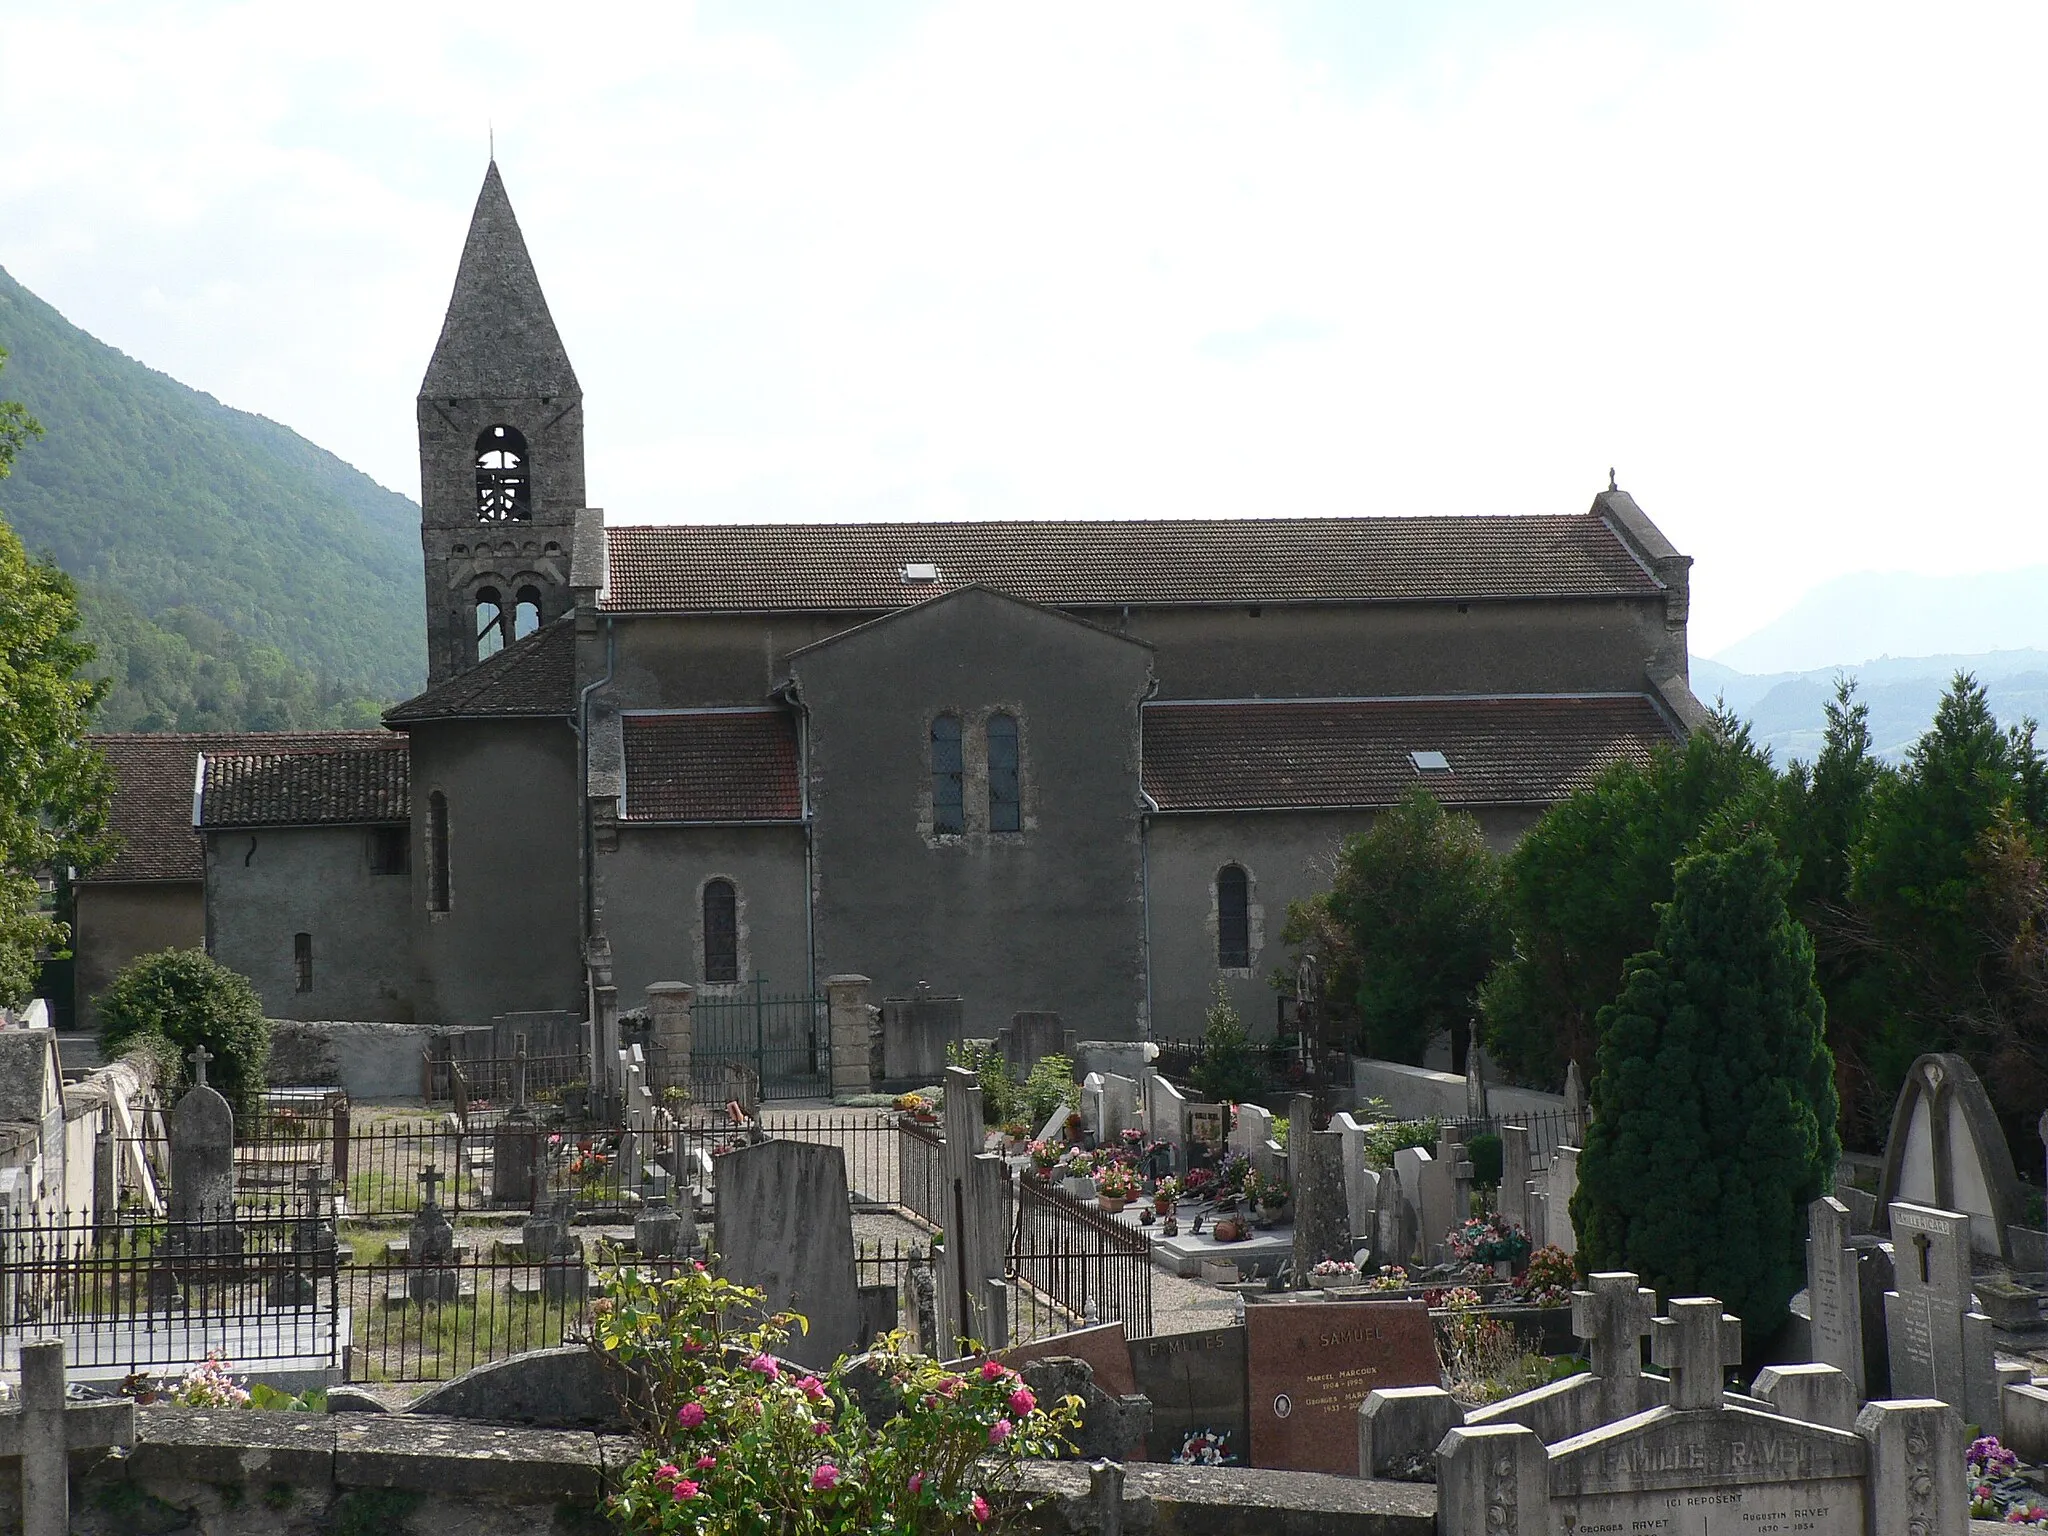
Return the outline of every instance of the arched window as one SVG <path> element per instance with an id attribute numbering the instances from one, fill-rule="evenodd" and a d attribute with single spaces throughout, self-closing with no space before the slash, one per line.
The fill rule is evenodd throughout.
<path id="1" fill-rule="evenodd" d="M 538 588 L 527 586 L 519 589 L 515 599 L 512 630 L 512 638 L 516 641 L 534 632 L 541 624 L 541 596 Z"/>
<path id="2" fill-rule="evenodd" d="M 1018 721 L 1006 712 L 991 715 L 986 725 L 989 827 L 990 832 L 1016 832 L 1021 830 Z"/>
<path id="3" fill-rule="evenodd" d="M 501 650 L 505 644 L 506 615 L 499 590 L 492 587 L 478 588 L 475 596 L 474 610 L 477 660 L 481 661 Z"/>
<path id="4" fill-rule="evenodd" d="M 514 428 L 503 424 L 486 428 L 476 443 L 476 472 L 477 518 L 480 523 L 528 522 L 531 518 L 530 476 L 525 438 Z"/>
<path id="5" fill-rule="evenodd" d="M 736 891 L 732 881 L 715 878 L 704 885 L 702 896 L 703 935 L 704 950 L 702 976 L 706 984 L 733 983 L 739 980 L 737 910 Z"/>
<path id="6" fill-rule="evenodd" d="M 1218 923 L 1218 967 L 1226 969 L 1246 969 L 1251 965 L 1249 923 L 1248 876 L 1241 867 L 1233 864 L 1222 867 L 1216 878 L 1216 890 Z"/>
<path id="7" fill-rule="evenodd" d="M 951 714 L 941 714 L 934 719 L 931 729 L 931 765 L 933 808 L 933 831 L 937 834 L 959 834 L 964 832 L 964 771 L 960 718 Z"/>
<path id="8" fill-rule="evenodd" d="M 437 790 L 429 796 L 427 836 L 430 873 L 428 895 L 429 911 L 444 912 L 450 909 L 450 843 L 448 806 L 445 794 Z"/>
<path id="9" fill-rule="evenodd" d="M 295 990 L 300 993 L 308 993 L 314 990 L 313 972 L 312 936 L 307 931 L 294 934 L 294 954 Z"/>

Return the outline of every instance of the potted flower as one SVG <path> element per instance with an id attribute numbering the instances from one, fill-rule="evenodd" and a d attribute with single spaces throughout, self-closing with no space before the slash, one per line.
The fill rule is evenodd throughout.
<path id="1" fill-rule="evenodd" d="M 1358 1275 L 1358 1266 L 1352 1261 L 1325 1259 L 1313 1266 L 1310 1277 L 1323 1285 L 1346 1285 L 1356 1282 Z"/>
<path id="2" fill-rule="evenodd" d="M 1032 1175 L 1043 1181 L 1049 1181 L 1063 1160 L 1063 1149 L 1055 1143 L 1043 1140 L 1031 1140 L 1024 1150 L 1030 1161 Z"/>
<path id="3" fill-rule="evenodd" d="M 1463 1222 L 1447 1235 L 1445 1246 L 1452 1257 L 1464 1263 L 1493 1264 L 1496 1275 L 1504 1278 L 1512 1275 L 1530 1255 L 1530 1239 L 1524 1230 L 1500 1214 L 1492 1213 Z"/>
<path id="4" fill-rule="evenodd" d="M 1182 1190 L 1179 1180 L 1170 1175 L 1160 1180 L 1153 1194 L 1154 1209 L 1160 1217 L 1172 1215 Z"/>
<path id="5" fill-rule="evenodd" d="M 1269 1222 L 1279 1221 L 1291 1197 L 1291 1189 L 1285 1181 L 1275 1178 L 1270 1178 L 1263 1182 L 1258 1192 L 1258 1204 Z"/>
<path id="6" fill-rule="evenodd" d="M 1092 1154 L 1083 1149 L 1073 1149 L 1067 1153 L 1060 1167 L 1065 1193 L 1076 1199 L 1092 1198 L 1096 1192 L 1093 1176 L 1095 1161 Z"/>
<path id="7" fill-rule="evenodd" d="M 1134 1170 L 1122 1163 L 1112 1161 L 1098 1169 L 1094 1177 L 1096 1193 L 1100 1208 L 1107 1213 L 1114 1214 L 1120 1212 L 1126 1203 L 1141 1193 L 1142 1185 Z"/>
<path id="8" fill-rule="evenodd" d="M 1030 1139 L 1030 1129 L 1024 1122 L 1012 1120 L 1003 1124 L 1001 1128 L 1008 1152 L 1012 1155 L 1016 1155 L 1024 1151 Z"/>
<path id="9" fill-rule="evenodd" d="M 907 1092 L 897 1096 L 894 1102 L 895 1110 L 924 1125 L 935 1123 L 937 1118 L 935 1103 L 923 1094 L 915 1092 Z"/>

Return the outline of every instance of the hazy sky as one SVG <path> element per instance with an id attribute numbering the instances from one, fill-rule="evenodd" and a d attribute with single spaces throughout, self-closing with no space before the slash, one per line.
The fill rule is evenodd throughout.
<path id="1" fill-rule="evenodd" d="M 0 264 L 98 337 L 228 402 L 281 420 L 395 487 L 417 494 L 413 407 L 495 125 L 500 164 L 587 397 L 590 495 L 615 520 L 1583 511 L 1611 466 L 1680 547 L 1695 556 L 1694 650 L 1719 650 L 1824 578 L 1859 569 L 1972 571 L 2048 559 L 2042 487 L 2045 9 L 2039 5 L 1370 3 L 1366 0 L 972 5 L 772 0 L 709 4 L 234 4 L 0 0 Z"/>

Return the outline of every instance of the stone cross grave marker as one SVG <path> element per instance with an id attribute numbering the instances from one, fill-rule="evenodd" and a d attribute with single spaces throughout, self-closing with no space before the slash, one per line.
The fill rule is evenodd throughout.
<path id="1" fill-rule="evenodd" d="M 1636 1274 L 1624 1272 L 1600 1272 L 1588 1277 L 1588 1289 L 1572 1292 L 1572 1328 L 1574 1335 L 1588 1344 L 1589 1371 L 1600 1383 L 1598 1415 L 1602 1422 L 1611 1422 L 1642 1410 L 1645 1405 L 1640 1340 L 1651 1334 L 1655 1307 L 1655 1291 L 1639 1285 Z"/>
<path id="2" fill-rule="evenodd" d="M 437 1167 L 429 1165 L 417 1176 L 422 1188 L 422 1204 L 409 1229 L 408 1257 L 411 1265 L 407 1276 L 406 1295 L 414 1302 L 453 1301 L 460 1295 L 461 1272 L 452 1266 L 455 1255 L 454 1228 L 437 1201 L 438 1186 L 445 1177 Z"/>
<path id="3" fill-rule="evenodd" d="M 1971 1309 L 1971 1227 L 1969 1214 L 1895 1201 L 1889 1206 L 1894 1245 L 1894 1289 L 1884 1295 L 1892 1391 L 1898 1397 L 1933 1398 L 1949 1403 L 1988 1434 L 1998 1433 L 2002 1420 L 1989 1317 Z"/>
<path id="4" fill-rule="evenodd" d="M 795 1332 L 779 1352 L 796 1362 L 819 1370 L 870 1342 L 859 1337 L 860 1309 L 853 1245 L 851 1210 L 843 1151 L 839 1147 L 770 1138 L 719 1157 L 715 1241 L 729 1278 L 765 1291 L 770 1311 L 793 1310 L 807 1317 L 808 1332 Z"/>
<path id="5" fill-rule="evenodd" d="M 1466 1106 L 1465 1117 L 1469 1120 L 1483 1120 L 1489 1118 L 1488 1096 L 1482 1063 L 1481 1051 L 1472 1048 L 1468 1053 L 1468 1068 L 1466 1076 Z"/>
<path id="6" fill-rule="evenodd" d="M 1833 1366 L 1845 1375 L 1860 1398 L 1866 1379 L 1858 1255 L 1850 1245 L 1851 1217 L 1847 1206 L 1830 1196 L 1822 1196 L 1809 1206 L 1809 1233 L 1806 1243 L 1806 1267 L 1812 1356 L 1815 1362 Z"/>
<path id="7" fill-rule="evenodd" d="M 1653 1320 L 1652 1347 L 1654 1363 L 1668 1370 L 1672 1383 L 1670 1407 L 1681 1410 L 1719 1408 L 1728 1367 L 1740 1364 L 1742 1346 L 1740 1320 L 1725 1313 L 1717 1299 L 1708 1298 L 1673 1299 L 1669 1316 Z"/>
<path id="8" fill-rule="evenodd" d="M 498 1206 L 529 1207 L 533 1200 L 540 1141 L 539 1127 L 526 1100 L 527 1054 L 526 1035 L 522 1032 L 516 1036 L 513 1072 L 513 1106 L 492 1130 L 490 1201 Z"/>
<path id="9" fill-rule="evenodd" d="M 191 1053 L 196 1083 L 179 1100 L 171 1116 L 170 1148 L 172 1173 L 171 1220 L 195 1225 L 173 1233 L 172 1247 L 195 1254 L 234 1250 L 234 1115 L 226 1099 L 205 1081 L 205 1062 L 211 1057 L 201 1045 Z"/>
<path id="10" fill-rule="evenodd" d="M 21 1393 L 18 1408 L 0 1413 L 0 1458 L 19 1458 L 24 1536 L 69 1536 L 69 1451 L 133 1446 L 135 1438 L 135 1403 L 131 1400 L 71 1403 L 66 1399 L 64 1345 L 60 1337 L 26 1338 L 20 1346 Z"/>

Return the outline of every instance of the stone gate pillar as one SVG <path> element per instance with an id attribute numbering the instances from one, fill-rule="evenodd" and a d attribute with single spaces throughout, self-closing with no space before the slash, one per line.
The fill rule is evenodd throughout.
<path id="1" fill-rule="evenodd" d="M 869 1010 L 867 999 L 871 979 L 860 974 L 841 974 L 826 979 L 830 1026 L 833 1095 L 837 1096 L 866 1093 L 871 1089 Z"/>
<path id="2" fill-rule="evenodd" d="M 646 987 L 651 1026 L 647 1056 L 650 1083 L 656 1092 L 678 1084 L 687 1090 L 691 1080 L 694 1039 L 693 1007 L 695 986 L 681 982 L 655 982 Z"/>

